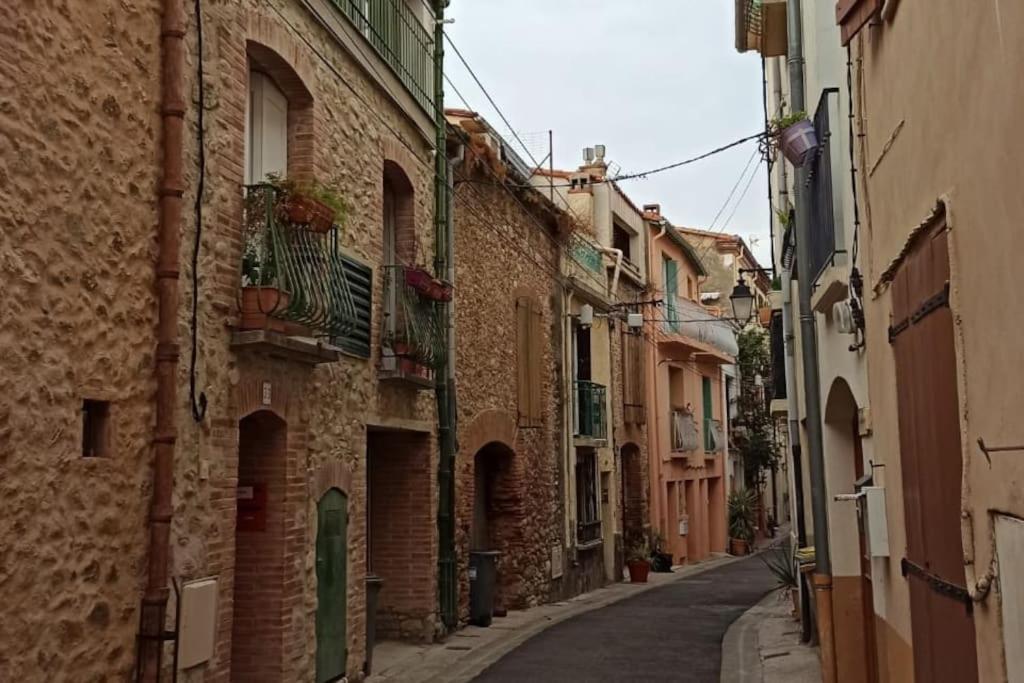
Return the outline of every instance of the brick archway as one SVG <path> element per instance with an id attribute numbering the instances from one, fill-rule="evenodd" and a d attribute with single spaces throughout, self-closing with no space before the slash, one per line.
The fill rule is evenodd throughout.
<path id="1" fill-rule="evenodd" d="M 471 457 L 491 442 L 498 442 L 513 450 L 517 447 L 518 429 L 516 416 L 500 409 L 491 409 L 479 412 L 473 419 L 463 433 L 459 446 L 460 451 Z"/>
<path id="2" fill-rule="evenodd" d="M 351 496 L 352 472 L 345 464 L 339 461 L 333 461 L 321 465 L 314 471 L 310 484 L 310 496 L 312 501 L 317 501 L 331 489 L 337 489 L 347 496 Z"/>

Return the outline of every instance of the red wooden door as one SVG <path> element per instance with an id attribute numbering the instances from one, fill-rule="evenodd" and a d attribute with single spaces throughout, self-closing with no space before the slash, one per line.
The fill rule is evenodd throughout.
<path id="1" fill-rule="evenodd" d="M 901 464 L 908 548 L 901 564 L 910 592 L 915 677 L 917 681 L 970 683 L 977 680 L 977 658 L 971 601 L 966 591 L 960 524 L 960 505 L 962 462 L 953 319 L 948 300 L 949 265 L 947 232 L 942 224 L 930 233 L 921 236 L 897 271 L 892 284 L 893 322 L 889 335 L 895 353 Z"/>

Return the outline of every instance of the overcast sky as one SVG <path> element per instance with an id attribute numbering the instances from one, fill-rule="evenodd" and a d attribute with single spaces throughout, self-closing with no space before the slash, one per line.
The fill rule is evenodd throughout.
<path id="1" fill-rule="evenodd" d="M 445 30 L 538 161 L 547 154 L 547 131 L 553 129 L 555 168 L 574 169 L 582 162 L 582 147 L 605 143 L 609 160 L 627 174 L 689 158 L 763 129 L 760 62 L 755 53 L 738 54 L 734 48 L 733 0 L 453 0 L 445 16 L 455 19 Z M 661 203 L 663 213 L 675 224 L 708 229 L 753 154 L 756 143 L 751 142 L 695 164 L 621 185 L 636 204 Z M 767 192 L 764 164 L 756 157 L 713 229 L 761 240 L 752 249 L 766 267 L 769 254 Z M 497 115 L 452 50 L 446 45 L 445 70 L 469 105 L 518 147 Z M 465 107 L 449 85 L 446 94 L 446 107 Z M 752 175 L 752 182 L 730 221 L 724 224 Z"/>

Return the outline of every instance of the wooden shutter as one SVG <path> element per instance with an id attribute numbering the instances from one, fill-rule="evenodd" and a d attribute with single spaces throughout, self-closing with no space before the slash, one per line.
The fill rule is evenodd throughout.
<path id="1" fill-rule="evenodd" d="M 250 107 L 248 120 L 246 184 L 263 182 L 269 174 L 284 176 L 287 170 L 287 132 L 288 102 L 285 96 L 268 77 L 258 72 L 250 72 Z"/>
<path id="2" fill-rule="evenodd" d="M 535 300 L 529 300 L 528 361 L 527 375 L 529 380 L 529 411 L 528 415 L 530 426 L 541 427 L 542 409 L 542 394 L 541 390 L 542 374 L 542 360 L 541 345 L 543 321 L 541 308 Z"/>
<path id="3" fill-rule="evenodd" d="M 528 426 L 530 419 L 530 352 L 530 300 L 526 297 L 517 297 L 516 302 L 516 350 L 517 384 L 518 420 L 520 426 Z"/>
<path id="4" fill-rule="evenodd" d="M 839 0 L 836 4 L 836 20 L 841 29 L 841 41 L 843 46 L 848 45 L 855 35 L 880 11 L 882 0 Z"/>
<path id="5" fill-rule="evenodd" d="M 623 330 L 622 339 L 623 400 L 624 408 L 624 419 L 627 424 L 645 424 L 644 397 L 644 389 L 643 336 Z"/>

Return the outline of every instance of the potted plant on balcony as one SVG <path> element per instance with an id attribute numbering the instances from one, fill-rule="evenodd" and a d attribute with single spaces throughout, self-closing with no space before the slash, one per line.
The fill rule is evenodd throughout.
<path id="1" fill-rule="evenodd" d="M 342 221 L 347 211 L 347 206 L 343 198 L 329 187 L 317 181 L 296 181 L 271 174 L 267 180 L 279 193 L 277 206 L 280 218 L 290 224 L 317 233 L 326 233 L 338 222 Z"/>
<path id="2" fill-rule="evenodd" d="M 239 306 L 241 314 L 240 328 L 244 330 L 267 329 L 278 332 L 286 332 L 286 322 L 272 316 L 275 313 L 283 310 L 288 306 L 290 298 L 287 292 L 283 291 L 278 287 L 276 267 L 271 246 L 263 239 L 264 235 L 260 233 L 246 235 L 246 241 L 242 261 L 242 284 Z"/>
<path id="3" fill-rule="evenodd" d="M 444 281 L 433 277 L 428 270 L 422 267 L 410 267 L 405 269 L 405 280 L 407 285 L 411 287 L 423 298 L 435 301 L 450 301 L 452 293 L 451 285 Z"/>
<path id="4" fill-rule="evenodd" d="M 752 490 L 745 489 L 730 493 L 728 500 L 728 528 L 730 539 L 730 554 L 742 556 L 748 554 L 754 536 L 755 524 L 755 512 L 754 508 L 756 495 Z"/>
<path id="5" fill-rule="evenodd" d="M 646 539 L 642 536 L 632 544 L 627 553 L 626 563 L 629 573 L 631 583 L 646 583 L 651 567 L 650 557 L 651 553 L 649 545 Z"/>
<path id="6" fill-rule="evenodd" d="M 801 111 L 773 120 L 771 124 L 770 133 L 775 139 L 784 156 L 795 166 L 803 166 L 811 159 L 818 146 L 818 141 L 813 123 L 808 120 L 805 112 Z"/>

